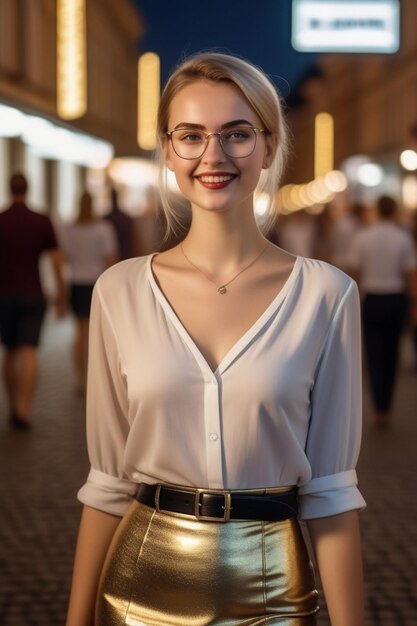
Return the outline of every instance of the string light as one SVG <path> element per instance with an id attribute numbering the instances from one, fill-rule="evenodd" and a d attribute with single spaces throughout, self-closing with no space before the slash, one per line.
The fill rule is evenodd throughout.
<path id="1" fill-rule="evenodd" d="M 85 114 L 87 109 L 86 35 L 86 13 L 85 0 L 57 0 L 57 110 L 60 117 L 67 120 L 77 119 Z"/>
<path id="2" fill-rule="evenodd" d="M 315 119 L 315 146 L 314 169 L 314 174 L 315 178 L 323 177 L 327 173 L 333 169 L 334 165 L 334 121 L 332 116 L 328 113 L 319 113 Z"/>
<path id="3" fill-rule="evenodd" d="M 151 52 L 143 54 L 139 59 L 138 64 L 138 135 L 137 139 L 139 147 L 145 150 L 152 150 L 156 148 L 157 142 L 156 128 L 157 120 L 157 112 L 160 96 L 160 60 L 158 54 Z"/>
<path id="4" fill-rule="evenodd" d="M 407 149 L 402 152 L 400 156 L 400 160 L 401 164 L 405 169 L 409 171 L 413 171 L 417 170 L 417 153 L 411 149 Z"/>

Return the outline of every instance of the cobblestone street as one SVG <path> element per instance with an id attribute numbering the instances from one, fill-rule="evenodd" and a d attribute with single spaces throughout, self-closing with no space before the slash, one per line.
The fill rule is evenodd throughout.
<path id="1" fill-rule="evenodd" d="M 72 327 L 70 319 L 58 322 L 49 319 L 44 331 L 41 353 L 41 371 L 33 413 L 33 429 L 29 433 L 13 431 L 9 429 L 4 389 L 0 386 L 0 625 L 5 626 L 64 626 L 75 540 L 81 507 L 76 500 L 76 492 L 84 480 L 88 468 L 84 430 L 84 401 L 76 393 L 70 358 Z M 361 515 L 364 550 L 366 589 L 366 626 L 417 626 L 417 501 L 415 496 L 414 477 L 417 472 L 417 372 L 413 370 L 410 348 L 406 342 L 403 347 L 401 375 L 396 394 L 395 413 L 391 426 L 384 430 L 376 430 L 369 422 L 369 399 L 365 396 L 364 438 L 359 468 L 359 483 L 369 507 Z M 330 623 L 322 610 L 318 626 L 325 626 Z"/>

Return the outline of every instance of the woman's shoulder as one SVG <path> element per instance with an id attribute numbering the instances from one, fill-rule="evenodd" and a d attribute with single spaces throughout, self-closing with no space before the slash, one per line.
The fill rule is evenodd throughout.
<path id="1" fill-rule="evenodd" d="M 302 257 L 302 269 L 305 280 L 305 287 L 313 293 L 330 296 L 342 296 L 350 289 L 356 289 L 356 283 L 351 277 L 341 270 L 327 262 L 321 260 L 304 257 Z"/>
<path id="2" fill-rule="evenodd" d="M 146 280 L 148 265 L 152 254 L 144 256 L 137 257 L 121 261 L 110 267 L 101 274 L 96 283 L 98 290 L 104 294 L 110 291 L 112 298 L 116 298 L 118 293 L 132 285 L 134 283 L 136 287 L 142 282 Z"/>

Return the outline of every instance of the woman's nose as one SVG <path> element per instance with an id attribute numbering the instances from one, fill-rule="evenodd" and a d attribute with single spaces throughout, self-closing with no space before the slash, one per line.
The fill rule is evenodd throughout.
<path id="1" fill-rule="evenodd" d="M 203 157 L 203 162 L 221 162 L 225 160 L 225 155 L 222 148 L 220 143 L 220 139 L 218 134 L 212 134 L 208 139 L 206 148 Z"/>

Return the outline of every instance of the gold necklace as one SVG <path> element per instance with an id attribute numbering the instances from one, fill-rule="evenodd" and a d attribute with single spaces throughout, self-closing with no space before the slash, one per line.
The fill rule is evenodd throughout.
<path id="1" fill-rule="evenodd" d="M 210 277 L 191 261 L 185 253 L 183 246 L 181 241 L 180 247 L 183 254 L 188 263 L 201 273 L 205 278 L 211 282 L 216 285 L 218 293 L 222 295 L 227 294 L 227 286 L 237 278 L 241 274 L 252 266 L 262 255 L 268 246 L 269 242 L 268 242 L 257 256 L 246 266 L 242 269 L 231 279 L 227 282 L 219 286 Z"/>

